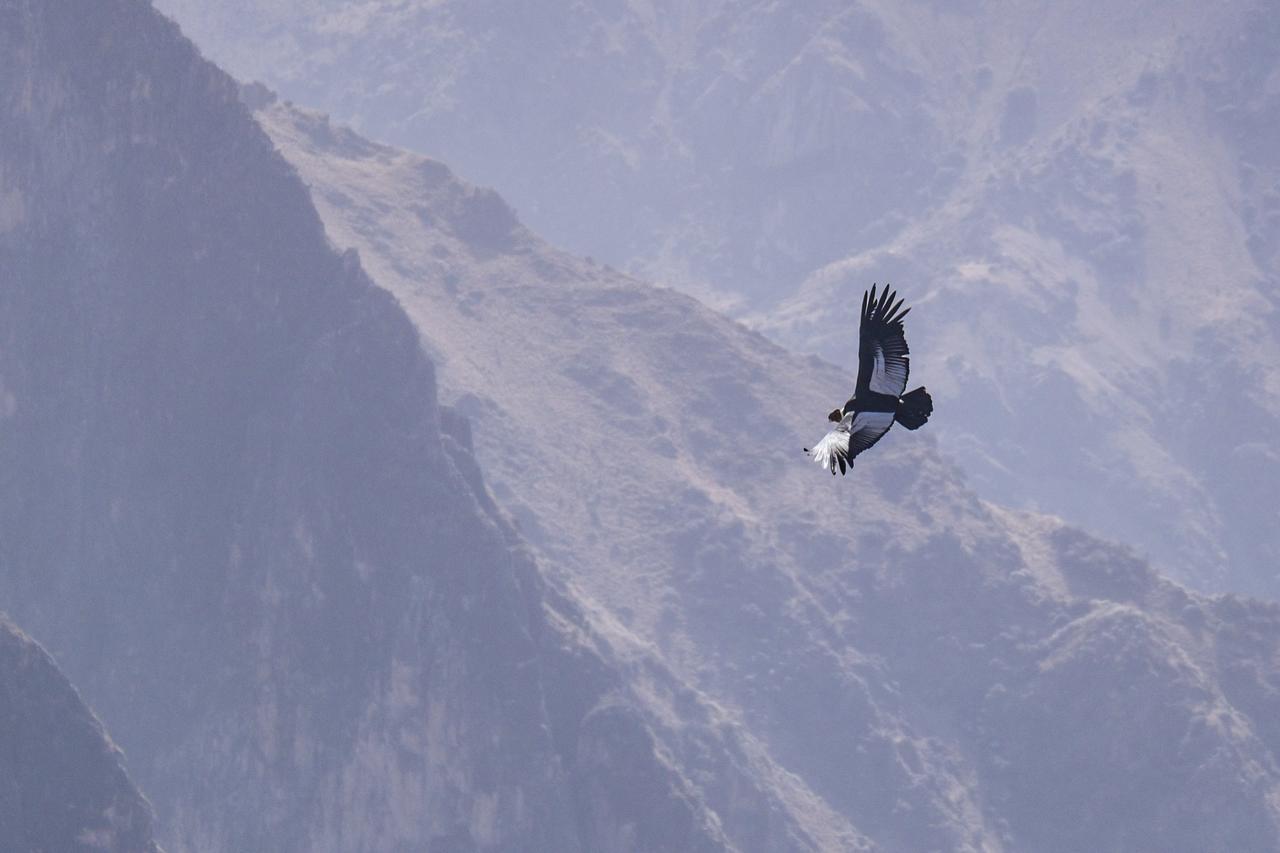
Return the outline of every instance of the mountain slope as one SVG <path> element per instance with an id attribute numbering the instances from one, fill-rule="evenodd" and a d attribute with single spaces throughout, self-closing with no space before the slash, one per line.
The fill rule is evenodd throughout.
<path id="1" fill-rule="evenodd" d="M 615 4 L 544 3 L 520 9 L 484 2 L 197 2 L 161 0 L 202 45 L 242 78 L 264 80 L 294 100 L 324 108 L 375 138 L 432 154 L 507 195 L 532 226 L 557 244 L 714 299 L 786 345 L 846 364 L 853 350 L 854 313 L 862 288 L 886 279 L 935 309 L 915 321 L 912 344 L 948 412 L 936 432 L 986 496 L 1054 513 L 1137 546 L 1179 577 L 1204 589 L 1280 595 L 1278 521 L 1280 358 L 1280 167 L 1274 153 L 1280 110 L 1274 9 L 1255 0 L 1211 4 L 1138 0 L 1117 4 L 1031 0 L 995 4 L 876 1 L 804 3 L 636 0 Z"/>
<path id="2" fill-rule="evenodd" d="M 1007 74 L 1022 87 L 983 113 L 968 172 L 945 203 L 912 219 L 891 238 L 815 271 L 781 308 L 760 320 L 780 338 L 846 356 L 852 312 L 842 307 L 871 278 L 925 282 L 932 310 L 919 322 L 916 352 L 932 364 L 936 392 L 956 403 L 943 435 L 988 494 L 1025 505 L 1040 505 L 1135 544 L 1199 587 L 1277 595 L 1276 433 L 1280 425 L 1280 337 L 1278 331 L 1275 198 L 1280 164 L 1264 143 L 1280 121 L 1280 98 L 1267 81 L 1280 72 L 1273 50 L 1274 16 L 1248 4 L 1225 4 L 1183 36 L 1186 10 L 1152 10 L 1147 48 L 1121 57 L 1093 89 L 1078 88 L 1063 106 L 1049 60 Z M 1068 50 L 1069 22 L 1050 20 L 1033 44 L 1037 54 Z M 1025 139 L 1012 146 L 1002 142 L 1000 127 L 1016 115 L 1019 91 L 1029 116 Z"/>
<path id="3" fill-rule="evenodd" d="M 852 377 L 815 358 L 797 357 L 687 298 L 552 249 L 523 227 L 498 196 L 460 181 L 439 163 L 366 140 L 253 88 L 258 119 L 307 182 L 332 240 L 359 253 L 373 280 L 397 296 L 439 367 L 442 395 L 472 420 L 478 459 L 501 499 L 557 572 L 556 582 L 581 593 L 659 651 L 677 673 L 745 724 L 775 760 L 881 849 L 1130 849 L 1269 849 L 1278 830 L 1276 734 L 1270 725 L 1280 612 L 1268 605 L 1197 596 L 1161 578 L 1133 555 L 1051 520 L 1009 512 L 978 500 L 925 432 L 894 432 L 842 480 L 819 473 L 799 451 L 823 429 L 823 413 L 847 395 Z"/>
<path id="4" fill-rule="evenodd" d="M 395 300 L 370 284 L 354 256 L 334 253 L 302 185 L 241 104 L 235 82 L 202 59 L 173 25 L 140 0 L 0 0 L 0 599 L 59 659 L 130 755 L 131 767 L 157 805 L 159 833 L 172 851 L 603 850 L 734 850 L 740 837 L 777 850 L 857 847 L 858 833 L 838 820 L 804 827 L 796 812 L 804 803 L 747 734 L 622 634 L 602 636 L 573 597 L 544 587 L 540 571 L 490 498 L 473 459 L 466 419 L 437 405 L 435 373 Z"/>
<path id="5" fill-rule="evenodd" d="M 0 848 L 9 851 L 110 851 L 114 853 L 159 853 L 152 836 L 152 810 L 122 768 L 120 752 L 45 651 L 0 615 Z"/>

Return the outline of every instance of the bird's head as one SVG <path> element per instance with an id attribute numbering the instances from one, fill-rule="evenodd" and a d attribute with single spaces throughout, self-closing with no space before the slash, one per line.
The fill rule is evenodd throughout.
<path id="1" fill-rule="evenodd" d="M 842 408 L 837 408 L 828 415 L 828 420 L 834 422 L 839 423 L 843 418 Z"/>

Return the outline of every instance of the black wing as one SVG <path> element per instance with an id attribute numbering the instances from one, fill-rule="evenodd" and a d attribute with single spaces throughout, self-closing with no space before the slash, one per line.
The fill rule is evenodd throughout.
<path id="1" fill-rule="evenodd" d="M 864 294 L 860 323 L 859 368 L 855 394 L 865 397 L 869 392 L 900 397 L 905 390 L 909 374 L 909 354 L 902 321 L 910 309 L 902 310 L 902 299 L 895 303 L 896 293 L 886 287 L 878 300 L 874 284 L 872 289 Z"/>

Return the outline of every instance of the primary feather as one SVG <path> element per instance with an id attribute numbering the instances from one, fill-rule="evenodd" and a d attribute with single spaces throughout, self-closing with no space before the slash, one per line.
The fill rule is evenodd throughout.
<path id="1" fill-rule="evenodd" d="M 896 293 L 886 288 L 878 301 L 874 284 L 872 289 L 864 295 L 860 321 L 859 370 L 855 394 L 871 392 L 898 397 L 903 394 L 909 377 L 909 351 L 905 338 L 903 319 L 911 309 L 902 310 L 903 300 L 898 299 L 895 305 Z"/>

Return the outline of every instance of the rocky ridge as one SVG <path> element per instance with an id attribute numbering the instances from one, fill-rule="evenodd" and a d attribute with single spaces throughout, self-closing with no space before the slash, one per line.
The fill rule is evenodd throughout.
<path id="1" fill-rule="evenodd" d="M 29 851 L 108 851 L 112 853 L 161 853 L 152 836 L 152 811 L 124 770 L 121 753 L 46 652 L 0 614 L 0 849 L 22 853 Z"/>
<path id="2" fill-rule="evenodd" d="M 53 652 L 128 753 L 131 770 L 156 802 L 158 834 L 171 851 L 731 850 L 743 836 L 774 847 L 837 849 L 857 836 L 830 824 L 802 826 L 784 780 L 746 734 L 648 654 L 601 635 L 569 594 L 545 588 L 540 570 L 492 501 L 472 457 L 467 420 L 437 403 L 435 371 L 395 300 L 369 282 L 354 255 L 334 252 L 302 184 L 241 104 L 238 89 L 145 1 L 2 0 L 0 9 L 0 398 L 0 600 Z"/>

